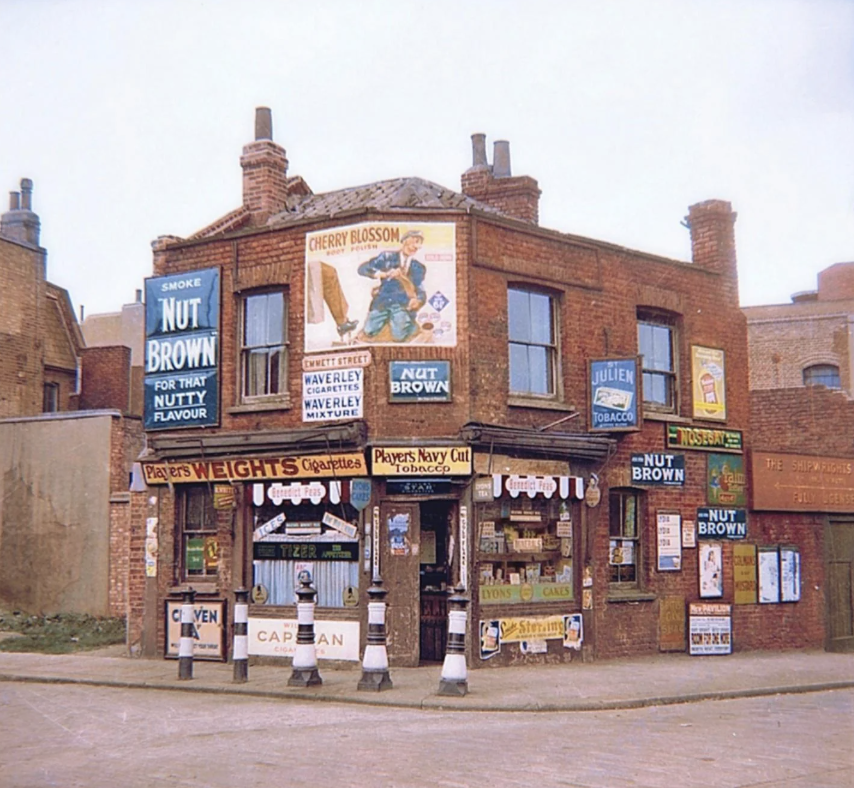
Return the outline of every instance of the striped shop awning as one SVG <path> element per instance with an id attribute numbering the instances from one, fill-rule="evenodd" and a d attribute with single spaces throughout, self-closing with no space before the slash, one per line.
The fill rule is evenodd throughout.
<path id="1" fill-rule="evenodd" d="M 532 476 L 493 474 L 493 494 L 495 498 L 500 498 L 506 491 L 513 498 L 518 498 L 522 493 L 533 499 L 539 494 L 546 498 L 550 499 L 557 493 L 561 499 L 573 498 L 580 500 L 584 500 L 584 481 L 582 477 L 570 476 Z"/>

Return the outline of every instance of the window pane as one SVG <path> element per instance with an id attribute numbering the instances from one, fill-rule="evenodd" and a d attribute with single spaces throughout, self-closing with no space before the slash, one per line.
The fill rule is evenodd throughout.
<path id="1" fill-rule="evenodd" d="M 529 293 L 522 291 L 510 289 L 508 293 L 508 316 L 509 336 L 510 340 L 520 342 L 531 342 L 531 307 Z"/>
<path id="2" fill-rule="evenodd" d="M 646 323 L 638 323 L 639 349 L 643 359 L 643 369 L 654 370 L 673 371 L 672 356 L 671 330 L 669 326 L 657 325 Z"/>
<path id="3" fill-rule="evenodd" d="M 551 392 L 550 381 L 549 367 L 546 349 L 541 347 L 529 346 L 528 351 L 528 363 L 530 374 L 530 393 L 545 395 Z"/>
<path id="4" fill-rule="evenodd" d="M 551 345 L 553 341 L 552 330 L 551 298 L 545 295 L 536 293 L 530 293 L 531 341 L 537 344 L 546 344 Z"/>
<path id="5" fill-rule="evenodd" d="M 804 369 L 803 374 L 804 385 L 822 385 L 831 388 L 840 388 L 841 386 L 838 367 L 831 365 L 816 365 Z"/>
<path id="6" fill-rule="evenodd" d="M 266 344 L 270 345 L 277 344 L 282 344 L 284 338 L 283 334 L 284 324 L 284 305 L 283 298 L 281 293 L 271 293 L 267 295 L 267 319 Z"/>
<path id="7" fill-rule="evenodd" d="M 666 405 L 671 405 L 670 390 L 670 378 L 666 375 L 651 373 L 643 373 L 643 389 L 644 401 Z"/>
<path id="8" fill-rule="evenodd" d="M 528 364 L 528 358 L 527 349 L 525 345 L 510 344 L 510 390 L 516 392 L 526 392 L 530 391 L 530 372 Z"/>
<path id="9" fill-rule="evenodd" d="M 265 338 L 266 330 L 266 295 L 249 296 L 245 302 L 244 345 L 250 347 L 255 347 L 266 344 Z"/>

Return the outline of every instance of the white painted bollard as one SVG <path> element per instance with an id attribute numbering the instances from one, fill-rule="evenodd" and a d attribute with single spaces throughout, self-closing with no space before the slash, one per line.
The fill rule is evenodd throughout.
<path id="1" fill-rule="evenodd" d="M 387 592 L 382 586 L 382 578 L 376 577 L 368 591 L 370 601 L 368 605 L 368 625 L 367 642 L 362 662 L 363 672 L 357 686 L 357 690 L 374 691 L 380 691 L 393 688 L 393 684 L 389 674 L 389 667 L 386 640 L 386 606 L 385 599 Z"/>
<path id="2" fill-rule="evenodd" d="M 249 591 L 245 587 L 235 590 L 234 625 L 234 635 L 232 656 L 234 669 L 233 678 L 234 683 L 245 683 L 248 679 L 248 601 Z"/>
<path id="3" fill-rule="evenodd" d="M 178 658 L 179 666 L 178 680 L 189 680 L 193 678 L 194 617 L 194 607 L 195 591 L 191 588 L 183 592 L 181 611 L 181 627 Z"/>
<path id="4" fill-rule="evenodd" d="M 465 639 L 467 616 L 466 608 L 469 601 L 464 595 L 465 589 L 461 584 L 454 589 L 454 593 L 449 599 L 449 615 L 447 647 L 438 691 L 438 695 L 449 695 L 462 696 L 466 695 L 468 690 Z"/>
<path id="5" fill-rule="evenodd" d="M 297 607 L 297 614 L 298 626 L 296 648 L 293 660 L 293 669 L 292 674 L 288 682 L 288 686 L 306 687 L 323 684 L 317 668 L 314 623 L 314 615 L 316 592 L 311 586 L 311 577 L 306 573 L 300 580 L 300 587 L 295 591 L 298 598 Z"/>

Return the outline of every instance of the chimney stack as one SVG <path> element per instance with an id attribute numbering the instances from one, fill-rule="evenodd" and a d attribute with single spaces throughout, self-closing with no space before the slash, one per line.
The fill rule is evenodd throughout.
<path id="1" fill-rule="evenodd" d="M 256 226 L 265 224 L 269 217 L 286 209 L 288 192 L 287 185 L 287 172 L 288 164 L 285 149 L 272 141 L 272 118 L 270 109 L 265 107 L 257 107 L 255 117 L 255 140 L 244 147 L 240 162 L 243 172 L 243 205 L 251 213 L 251 225 Z"/>
<path id="2" fill-rule="evenodd" d="M 494 142 L 493 166 L 489 166 L 486 156 L 486 138 L 484 134 L 472 134 L 473 165 L 463 173 L 461 180 L 463 194 L 498 210 L 508 216 L 534 225 L 538 224 L 538 214 L 540 191 L 536 180 L 528 176 L 512 176 L 510 160 L 509 141 L 499 140 Z"/>
<path id="3" fill-rule="evenodd" d="M 38 217 L 32 210 L 32 195 L 33 183 L 31 179 L 23 178 L 20 183 L 20 192 L 10 192 L 10 210 L 0 217 L 0 236 L 28 245 L 38 247 L 40 234 L 40 222 Z"/>
<path id="4" fill-rule="evenodd" d="M 493 172 L 493 177 L 498 178 L 510 177 L 511 173 L 509 141 L 504 140 L 494 141 Z"/>
<path id="5" fill-rule="evenodd" d="M 273 137 L 272 128 L 272 117 L 270 108 L 266 107 L 256 107 L 255 126 L 255 140 L 268 140 L 272 141 Z"/>
<path id="6" fill-rule="evenodd" d="M 729 202 L 721 200 L 708 200 L 689 207 L 689 213 L 684 223 L 690 230 L 693 264 L 729 278 L 731 283 L 728 293 L 734 303 L 738 304 L 738 282 L 734 226 L 737 216 Z"/>

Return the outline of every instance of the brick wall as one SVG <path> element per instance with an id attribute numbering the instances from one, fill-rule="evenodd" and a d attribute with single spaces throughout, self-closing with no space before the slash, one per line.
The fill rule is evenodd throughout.
<path id="1" fill-rule="evenodd" d="M 3 295 L 3 307 L 0 311 L 0 418 L 36 415 L 42 412 L 43 396 L 43 341 L 46 288 L 44 274 L 45 261 L 43 251 L 31 248 L 0 238 L 0 291 Z"/>
<path id="2" fill-rule="evenodd" d="M 782 307 L 778 307 L 779 317 L 754 319 L 754 313 L 759 318 L 762 313 L 757 309 L 747 309 L 750 353 L 750 386 L 752 390 L 803 387 L 803 369 L 816 364 L 830 364 L 839 367 L 841 386 L 851 391 L 851 373 L 847 309 L 812 314 L 805 303 L 788 312 Z"/>
<path id="3" fill-rule="evenodd" d="M 123 413 L 131 413 L 131 381 L 130 372 L 131 348 L 122 345 L 87 348 L 82 351 L 82 376 L 79 409 L 116 409 Z"/>

